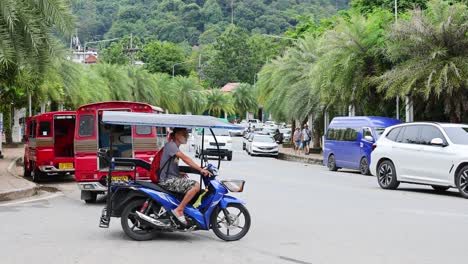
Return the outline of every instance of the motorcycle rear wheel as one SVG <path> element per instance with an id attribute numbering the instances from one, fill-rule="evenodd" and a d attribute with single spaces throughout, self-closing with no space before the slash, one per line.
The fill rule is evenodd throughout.
<path id="1" fill-rule="evenodd" d="M 250 228 L 251 222 L 250 215 L 246 207 L 241 204 L 228 204 L 225 210 L 219 206 L 214 210 L 211 216 L 211 227 L 216 236 L 221 239 L 225 241 L 235 241 L 239 240 L 245 236 L 248 232 Z M 239 233 L 232 234 L 230 230 L 234 230 L 236 229 L 242 229 Z M 228 216 L 232 223 L 228 223 L 227 218 Z M 241 216 L 243 216 L 243 223 L 241 223 Z"/>
<path id="2" fill-rule="evenodd" d="M 143 205 L 145 200 L 138 199 L 130 202 L 123 210 L 121 217 L 121 225 L 125 233 L 131 238 L 138 241 L 144 241 L 153 239 L 155 235 L 156 230 L 152 228 L 149 224 L 145 224 L 143 221 L 139 220 L 135 212 L 135 211 L 140 210 Z"/>

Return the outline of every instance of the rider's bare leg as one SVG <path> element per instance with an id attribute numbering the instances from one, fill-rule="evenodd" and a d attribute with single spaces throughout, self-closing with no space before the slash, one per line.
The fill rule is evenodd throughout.
<path id="1" fill-rule="evenodd" d="M 200 184 L 198 183 L 196 183 L 185 195 L 183 199 L 177 208 L 173 210 L 177 213 L 177 216 L 183 216 L 184 214 L 184 209 L 186 206 L 200 190 Z"/>

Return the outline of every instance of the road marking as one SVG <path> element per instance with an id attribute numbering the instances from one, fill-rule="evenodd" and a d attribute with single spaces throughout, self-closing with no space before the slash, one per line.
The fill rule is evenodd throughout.
<path id="1" fill-rule="evenodd" d="M 418 210 L 402 209 L 398 209 L 394 211 L 396 211 L 405 213 L 409 213 L 421 215 L 428 215 L 445 217 L 448 216 L 459 217 L 463 217 L 468 218 L 468 214 L 455 213 L 447 212 L 434 212 L 422 210 Z"/>
<path id="2" fill-rule="evenodd" d="M 11 202 L 7 203 L 0 203 L 0 207 L 11 206 L 27 203 L 35 202 L 43 200 L 55 198 L 64 195 L 64 194 L 60 192 L 58 193 L 52 193 L 49 195 L 47 195 L 32 199 L 28 199 L 20 201 Z"/>

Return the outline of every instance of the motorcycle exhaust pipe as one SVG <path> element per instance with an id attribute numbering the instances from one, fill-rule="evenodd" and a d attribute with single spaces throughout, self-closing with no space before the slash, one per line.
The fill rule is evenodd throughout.
<path id="1" fill-rule="evenodd" d="M 138 218 L 139 218 L 144 221 L 154 226 L 154 227 L 161 228 L 171 228 L 171 225 L 169 224 L 167 224 L 151 217 L 144 214 L 138 211 L 134 212 L 137 214 Z"/>

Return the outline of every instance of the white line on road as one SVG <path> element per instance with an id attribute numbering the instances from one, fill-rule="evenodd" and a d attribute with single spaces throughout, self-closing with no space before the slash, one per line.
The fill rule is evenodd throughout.
<path id="1" fill-rule="evenodd" d="M 455 213 L 447 212 L 435 212 L 423 210 L 419 210 L 403 209 L 396 209 L 395 211 L 399 212 L 416 214 L 421 215 L 428 215 L 445 217 L 449 216 L 456 217 L 463 217 L 468 218 L 468 214 Z"/>
<path id="2" fill-rule="evenodd" d="M 6 203 L 0 203 L 0 207 L 11 206 L 27 203 L 40 201 L 43 200 L 55 198 L 61 196 L 63 196 L 63 193 L 59 192 L 60 193 L 52 193 L 49 195 L 42 196 L 37 198 L 29 198 L 25 200 L 18 201 Z"/>

